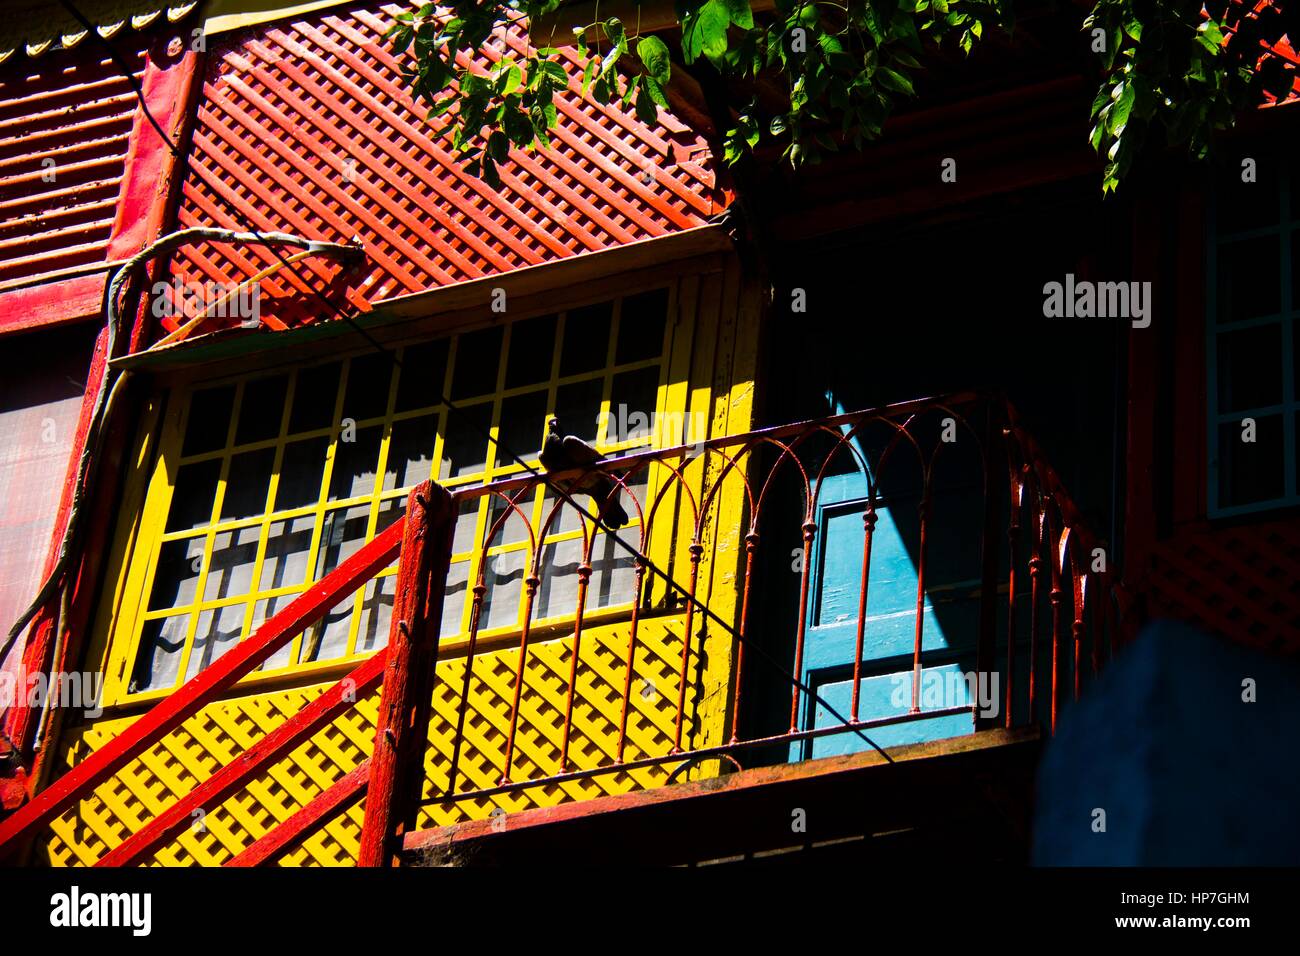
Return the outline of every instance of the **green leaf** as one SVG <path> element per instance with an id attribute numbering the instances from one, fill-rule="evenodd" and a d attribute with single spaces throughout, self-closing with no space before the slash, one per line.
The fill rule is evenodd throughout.
<path id="1" fill-rule="evenodd" d="M 542 73 L 551 79 L 561 87 L 567 86 L 569 78 L 565 68 L 561 63 L 554 61 L 548 60 L 542 62 L 540 66 Z"/>
<path id="2" fill-rule="evenodd" d="M 880 66 L 877 70 L 875 76 L 880 85 L 892 90 L 909 95 L 914 95 L 914 88 L 909 78 L 902 74 L 884 66 Z"/>
<path id="3" fill-rule="evenodd" d="M 1127 124 L 1135 102 L 1136 92 L 1132 83 L 1124 83 L 1122 89 L 1105 119 L 1107 128 L 1112 135 L 1119 136 Z"/>
<path id="4" fill-rule="evenodd" d="M 661 107 L 668 108 L 669 104 L 667 96 L 662 84 L 655 78 L 651 76 L 643 77 L 644 87 L 656 104 Z"/>
<path id="5" fill-rule="evenodd" d="M 653 124 L 658 121 L 658 107 L 652 95 L 647 87 L 642 85 L 637 94 L 635 102 L 635 111 L 638 118 L 644 123 Z"/>
<path id="6" fill-rule="evenodd" d="M 643 37 L 638 41 L 637 52 L 648 74 L 660 83 L 667 83 L 671 75 L 671 60 L 668 47 L 659 37 L 651 35 Z"/>
<path id="7" fill-rule="evenodd" d="M 727 48 L 727 29 L 731 22 L 729 12 L 721 0 L 708 0 L 696 11 L 686 15 L 682 21 L 682 43 L 684 59 L 689 64 L 694 62 L 702 55 L 714 59 L 722 56 Z"/>
<path id="8" fill-rule="evenodd" d="M 520 88 L 522 81 L 522 72 L 517 65 L 510 63 L 498 74 L 496 85 L 496 92 L 503 96 L 511 94 Z"/>
<path id="9" fill-rule="evenodd" d="M 718 0 L 725 6 L 730 22 L 739 28 L 747 30 L 753 28 L 754 24 L 750 0 Z"/>

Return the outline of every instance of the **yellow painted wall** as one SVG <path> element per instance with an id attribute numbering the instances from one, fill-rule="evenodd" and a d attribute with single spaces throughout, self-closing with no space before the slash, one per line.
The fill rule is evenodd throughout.
<path id="1" fill-rule="evenodd" d="M 204 709 L 54 823 L 37 853 L 53 865 L 89 864 L 298 709 L 327 684 L 265 690 L 252 686 Z M 738 261 L 729 258 L 719 270 L 680 279 L 668 399 L 668 409 L 705 415 L 711 435 L 735 434 L 751 428 L 759 310 L 756 285 L 743 282 Z M 352 769 L 370 751 L 378 699 L 377 692 L 327 727 L 242 791 L 204 814 L 202 824 L 156 855 L 157 864 L 221 864 Z M 626 614 L 583 631 L 570 753 L 572 767 L 585 769 L 611 764 L 616 746 L 629 627 Z M 683 610 L 646 615 L 641 624 L 625 759 L 668 753 L 674 741 Z M 516 781 L 557 771 L 573 635 L 536 636 L 530 650 L 512 777 Z M 497 783 L 508 722 L 518 650 L 514 640 L 479 650 L 474 661 L 457 790 L 480 789 Z M 673 763 L 471 800 L 432 800 L 418 822 L 420 828 L 488 817 L 499 807 L 509 812 L 663 784 Z M 732 639 L 695 616 L 699 669 L 688 683 L 685 749 L 719 743 L 727 725 Z M 698 594 L 721 618 L 734 623 L 738 609 L 737 577 L 742 571 L 744 509 L 738 481 L 730 481 L 704 537 Z M 426 777 L 426 796 L 433 799 L 445 789 L 466 661 L 463 646 L 445 651 L 438 666 Z M 347 865 L 355 859 L 364 800 L 282 859 L 285 865 Z M 111 716 L 62 731 L 54 775 L 113 738 L 135 716 Z M 686 583 L 687 514 L 682 510 L 668 565 L 674 579 Z M 717 772 L 711 761 L 691 770 L 692 777 Z M 105 633 L 97 646 L 103 660 L 109 642 Z M 139 488 L 124 504 L 138 508 Z M 118 554 L 117 574 L 125 577 L 125 560 Z M 697 482 L 702 469 L 698 462 L 688 474 Z M 111 623 L 111 606 L 100 617 Z"/>

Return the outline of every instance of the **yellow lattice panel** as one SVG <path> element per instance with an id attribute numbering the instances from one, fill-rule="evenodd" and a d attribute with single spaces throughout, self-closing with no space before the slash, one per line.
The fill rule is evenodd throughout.
<path id="1" fill-rule="evenodd" d="M 242 697 L 210 705 L 103 784 L 53 824 L 41 852 L 52 865 L 88 865 L 300 709 L 327 685 Z M 155 854 L 158 865 L 218 865 L 231 858 L 358 765 L 372 748 L 378 695 L 364 699 L 222 804 L 207 809 L 176 841 Z M 618 772 L 475 799 L 445 800 L 467 660 L 463 656 L 439 662 L 426 764 L 425 806 L 419 826 L 440 826 L 489 816 L 498 808 L 510 812 L 664 784 L 669 769 L 661 766 Z M 630 626 L 623 623 L 588 629 L 582 636 L 569 751 L 570 770 L 589 770 L 615 763 Z M 639 631 L 624 759 L 669 753 L 674 739 L 684 618 L 674 615 L 643 620 Z M 570 635 L 537 642 L 529 647 L 511 778 L 517 783 L 555 774 L 559 768 L 573 639 Z M 519 653 L 517 646 L 495 649 L 475 657 L 457 770 L 457 793 L 494 788 L 501 774 Z M 347 865 L 355 861 L 364 804 L 359 804 L 285 857 L 284 865 Z M 683 731 L 684 748 L 716 742 L 721 726 L 699 727 L 693 702 L 715 693 L 701 672 L 698 635 L 693 647 Z M 71 736 L 61 760 L 68 766 L 107 743 L 131 720 L 102 721 Z"/>

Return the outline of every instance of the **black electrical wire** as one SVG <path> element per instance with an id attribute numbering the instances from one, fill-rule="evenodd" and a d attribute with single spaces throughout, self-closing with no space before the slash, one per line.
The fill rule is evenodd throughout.
<path id="1" fill-rule="evenodd" d="M 791 673 L 760 644 L 753 643 L 675 580 L 595 515 L 588 512 L 565 490 L 503 443 L 443 394 L 440 399 L 450 412 L 454 412 L 528 473 L 541 480 L 545 486 L 606 534 L 613 541 L 640 561 L 668 586 L 681 594 L 739 644 L 755 652 L 801 692 L 806 694 L 843 725 L 850 726 L 850 722 L 816 691 Z M 82 26 L 101 40 L 135 92 L 140 107 L 174 159 L 183 159 L 179 149 L 151 113 L 139 84 L 112 44 L 102 37 L 69 0 L 59 1 Z M 394 354 L 315 287 L 314 283 L 307 282 L 309 289 L 318 300 L 400 369 L 401 363 Z M 249 224 L 245 215 L 219 192 L 213 194 L 251 233 L 255 241 L 265 241 L 265 235 Z M 854 727 L 853 732 L 889 762 L 894 759 L 859 728 Z M 274 245 L 267 246 L 285 267 L 290 265 Z M 0 659 L 17 634 L 12 632 L 4 648 L 0 648 Z M 689 645 L 692 635 L 685 635 L 684 639 Z"/>

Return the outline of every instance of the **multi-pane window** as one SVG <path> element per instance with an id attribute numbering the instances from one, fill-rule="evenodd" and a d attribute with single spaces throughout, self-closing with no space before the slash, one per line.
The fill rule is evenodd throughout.
<path id="1" fill-rule="evenodd" d="M 420 343 L 270 374 L 198 385 L 180 396 L 177 448 L 165 446 L 145 511 L 159 529 L 149 547 L 145 605 L 137 617 L 129 694 L 163 690 L 195 675 L 399 517 L 409 488 L 430 477 L 451 488 L 497 480 L 524 470 L 512 453 L 535 468 L 548 417 L 609 453 L 649 445 L 667 375 L 669 289 L 658 289 L 609 302 Z M 263 671 L 290 668 L 367 653 L 386 643 L 396 566 L 390 567 L 264 664 Z M 487 547 L 481 632 L 517 629 L 529 546 L 528 528 L 514 516 Z M 468 630 L 467 595 L 478 574 L 483 541 L 502 504 L 492 495 L 465 503 L 458 518 L 442 630 L 449 639 Z M 571 512 L 548 528 L 541 550 L 545 571 L 534 614 L 536 621 L 572 616 L 582 541 L 581 521 Z M 631 557 L 600 534 L 594 547 L 588 607 L 597 609 L 628 601 Z M 554 499 L 540 486 L 523 506 L 537 530 Z"/>
<path id="2" fill-rule="evenodd" d="M 1210 255 L 1210 279 L 1208 347 L 1210 481 L 1209 496 L 1211 514 L 1224 515 L 1264 509 L 1297 502 L 1297 418 L 1300 414 L 1295 375 L 1300 359 L 1300 302 L 1296 301 L 1294 277 L 1300 264 L 1300 182 L 1283 162 L 1261 157 L 1255 169 L 1255 181 L 1243 181 L 1242 170 L 1235 168 L 1217 192 Z"/>

